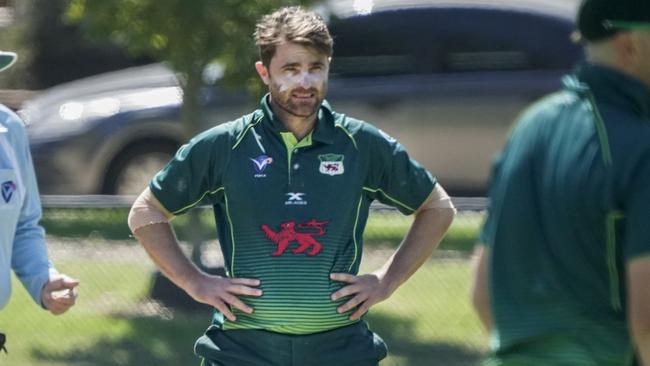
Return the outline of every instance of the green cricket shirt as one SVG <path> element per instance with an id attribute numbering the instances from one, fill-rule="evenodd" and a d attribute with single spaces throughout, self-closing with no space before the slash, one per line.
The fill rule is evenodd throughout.
<path id="1" fill-rule="evenodd" d="M 553 344 L 545 362 L 525 361 L 526 365 L 633 365 L 633 350 L 626 322 L 625 262 L 637 257 L 650 255 L 650 126 L 649 120 L 650 92 L 642 83 L 609 68 L 585 65 L 579 68 L 575 76 L 565 77 L 563 90 L 544 99 L 524 112 L 513 131 L 505 148 L 495 163 L 491 188 L 489 214 L 482 233 L 482 241 L 491 247 L 490 286 L 495 327 L 493 342 L 497 358 L 523 360 L 519 350 L 535 344 Z"/>
<path id="2" fill-rule="evenodd" d="M 335 309 L 345 301 L 332 302 L 329 296 L 343 285 L 329 280 L 329 273 L 336 272 L 357 273 L 362 254 L 362 236 L 372 200 L 376 200 L 395 207 L 404 214 L 411 214 L 420 206 L 432 191 L 436 181 L 426 170 L 410 158 L 402 146 L 389 136 L 369 124 L 334 112 L 325 101 L 318 113 L 318 119 L 313 132 L 299 142 L 272 113 L 267 97 L 262 99 L 261 108 L 237 120 L 219 125 L 198 135 L 180 149 L 168 165 L 155 176 L 150 185 L 152 192 L 168 211 L 178 215 L 199 204 L 213 204 L 219 239 L 229 277 L 260 278 L 262 297 L 242 297 L 255 311 L 249 315 L 234 309 L 238 321 L 230 322 L 217 312 L 212 322 L 226 329 L 260 329 L 289 334 L 307 334 L 324 331 L 351 324 L 349 313 L 339 315 Z"/>

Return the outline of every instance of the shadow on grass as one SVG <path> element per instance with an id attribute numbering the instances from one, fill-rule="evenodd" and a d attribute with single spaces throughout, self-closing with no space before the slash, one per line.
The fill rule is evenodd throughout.
<path id="1" fill-rule="evenodd" d="M 193 354 L 193 344 L 207 326 L 211 315 L 205 311 L 191 314 L 176 312 L 175 317 L 170 320 L 153 317 L 134 317 L 129 320 L 129 331 L 120 337 L 103 337 L 95 340 L 92 344 L 57 352 L 46 351 L 36 348 L 31 351 L 32 359 L 40 361 L 45 364 L 54 363 L 72 366 L 90 366 L 155 365 L 160 366 L 199 365 L 201 360 Z M 434 366 L 438 365 L 453 366 L 478 365 L 482 355 L 479 351 L 468 346 L 441 342 L 422 342 L 414 340 L 412 336 L 416 320 L 382 315 L 369 315 L 367 319 L 374 331 L 381 335 L 388 345 L 390 355 L 400 358 L 400 365 L 417 366 Z M 382 365 L 393 366 L 385 361 Z"/>
<path id="2" fill-rule="evenodd" d="M 194 341 L 199 337 L 209 324 L 211 314 L 202 312 L 191 315 L 176 313 L 173 320 L 166 320 L 154 317 L 134 317 L 129 320 L 130 330 L 122 337 L 103 337 L 95 340 L 92 344 L 70 349 L 60 352 L 52 352 L 35 349 L 31 351 L 33 359 L 41 361 L 45 364 L 52 362 L 73 366 L 99 366 L 144 365 L 170 366 L 185 365 L 200 365 L 200 360 L 193 352 Z"/>
<path id="3" fill-rule="evenodd" d="M 454 250 L 464 252 L 471 252 L 476 244 L 478 234 L 474 233 L 449 233 L 443 240 L 439 245 L 438 249 L 443 250 Z"/>
<path id="4" fill-rule="evenodd" d="M 441 342 L 424 342 L 413 339 L 414 328 L 416 320 L 402 317 L 371 313 L 366 317 L 371 329 L 382 337 L 388 346 L 390 356 L 394 356 L 400 359 L 400 366 L 470 366 L 478 365 L 483 356 L 482 352 L 469 345 Z M 381 366 L 394 366 L 389 362 L 383 362 Z"/>

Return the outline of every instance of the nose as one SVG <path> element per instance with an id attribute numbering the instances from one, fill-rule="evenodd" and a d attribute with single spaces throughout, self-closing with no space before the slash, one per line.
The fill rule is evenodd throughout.
<path id="1" fill-rule="evenodd" d="M 308 72 L 302 72 L 300 75 L 299 82 L 299 86 L 306 89 L 310 88 L 312 85 L 312 81 L 310 76 Z"/>

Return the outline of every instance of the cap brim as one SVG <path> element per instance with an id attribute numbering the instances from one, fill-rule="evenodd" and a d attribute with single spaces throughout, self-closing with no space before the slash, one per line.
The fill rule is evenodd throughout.
<path id="1" fill-rule="evenodd" d="M 623 21 L 609 20 L 605 20 L 603 23 L 606 29 L 613 29 L 636 30 L 650 30 L 650 22 L 645 22 Z"/>
<path id="2" fill-rule="evenodd" d="M 12 52 L 8 52 L 0 51 L 0 72 L 7 69 L 8 68 L 15 62 L 17 58 L 17 54 Z"/>

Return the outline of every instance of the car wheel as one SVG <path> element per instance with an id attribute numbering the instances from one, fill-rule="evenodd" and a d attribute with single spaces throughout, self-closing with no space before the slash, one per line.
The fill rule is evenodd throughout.
<path id="1" fill-rule="evenodd" d="M 155 174 L 170 160 L 177 148 L 177 144 L 170 142 L 144 142 L 126 150 L 115 159 L 108 171 L 102 191 L 104 194 L 121 195 L 130 195 L 139 194 L 144 189 Z"/>

